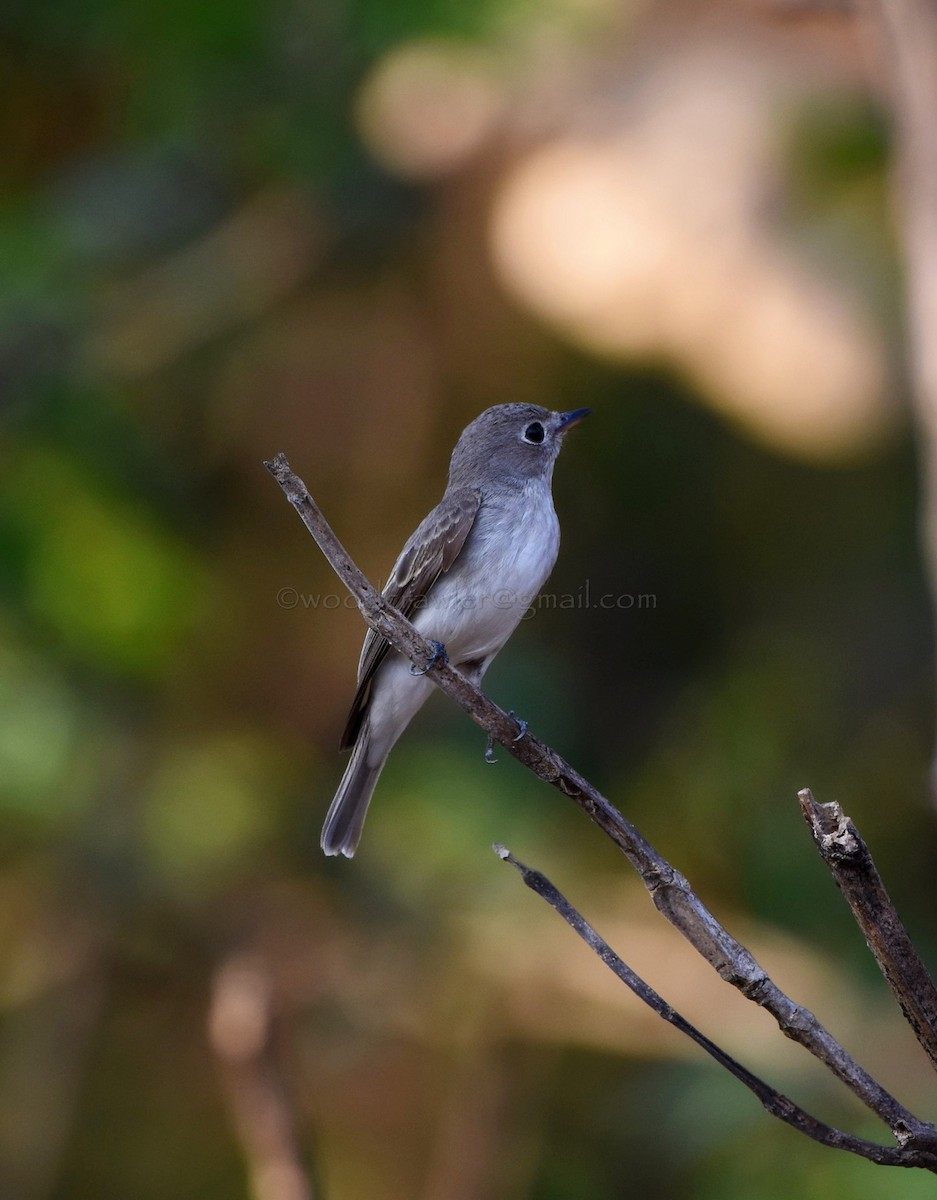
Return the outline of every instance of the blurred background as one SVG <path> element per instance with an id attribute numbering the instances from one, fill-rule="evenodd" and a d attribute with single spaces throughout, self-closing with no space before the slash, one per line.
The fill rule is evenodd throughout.
<path id="1" fill-rule="evenodd" d="M 924 1173 L 883 1171 L 799 1138 L 637 1002 L 489 849 L 496 840 L 550 875 L 627 960 L 707 1034 L 825 1120 L 884 1142 L 889 1133 L 702 962 L 658 916 L 625 862 L 579 811 L 508 758 L 486 767 L 480 730 L 435 696 L 391 758 L 355 861 L 323 859 L 318 829 L 345 763 L 338 753 L 363 624 L 261 462 L 284 450 L 363 569 L 378 581 L 444 486 L 448 455 L 462 427 L 487 405 L 518 400 L 593 410 L 558 462 L 555 493 L 565 540 L 549 592 L 560 600 L 526 619 L 486 680 L 487 690 L 575 763 L 681 868 L 720 918 L 905 1104 L 934 1119 L 932 1076 L 808 837 L 795 796 L 806 785 L 856 819 L 922 952 L 934 963 L 935 828 L 927 787 L 933 723 L 932 621 L 918 541 L 918 486 L 901 339 L 902 285 L 889 183 L 893 138 L 858 24 L 839 4 L 649 0 L 405 0 L 203 0 L 201 4 L 56 0 L 7 6 L 0 21 L 0 420 L 0 1194 L 7 1200 L 207 1200 L 558 1200 L 920 1197 L 933 1187 Z"/>

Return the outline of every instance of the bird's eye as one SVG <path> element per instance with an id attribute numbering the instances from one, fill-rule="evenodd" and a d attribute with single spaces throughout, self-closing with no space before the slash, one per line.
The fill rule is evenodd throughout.
<path id="1" fill-rule="evenodd" d="M 533 422 L 525 428 L 523 435 L 524 440 L 531 444 L 541 444 L 545 436 L 545 432 L 543 426 L 540 422 Z"/>

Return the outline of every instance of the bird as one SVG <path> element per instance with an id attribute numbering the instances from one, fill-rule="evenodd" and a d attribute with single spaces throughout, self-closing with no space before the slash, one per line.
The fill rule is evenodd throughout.
<path id="1" fill-rule="evenodd" d="M 553 469 L 567 433 L 591 412 L 587 407 L 559 413 L 531 403 L 508 403 L 486 409 L 463 430 L 452 452 L 445 494 L 409 538 L 395 563 L 382 594 L 436 645 L 437 653 L 477 685 L 543 587 L 554 566 L 560 545 L 560 530 L 552 495 Z M 327 856 L 356 854 L 374 788 L 395 744 L 435 686 L 372 628 L 366 635 L 359 660 L 356 691 L 339 747 L 352 753 L 323 825 L 320 847 Z"/>

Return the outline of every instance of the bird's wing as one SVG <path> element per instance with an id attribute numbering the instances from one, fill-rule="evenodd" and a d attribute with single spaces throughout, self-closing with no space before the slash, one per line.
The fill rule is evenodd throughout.
<path id="1" fill-rule="evenodd" d="M 481 492 L 473 488 L 463 487 L 446 494 L 440 504 L 430 512 L 407 542 L 396 563 L 382 594 L 408 618 L 422 602 L 442 572 L 449 570 L 457 558 L 473 525 L 481 503 Z M 374 674 L 390 648 L 383 636 L 371 629 L 366 636 L 359 663 L 357 688 L 340 745 L 341 750 L 354 745 L 368 705 Z"/>

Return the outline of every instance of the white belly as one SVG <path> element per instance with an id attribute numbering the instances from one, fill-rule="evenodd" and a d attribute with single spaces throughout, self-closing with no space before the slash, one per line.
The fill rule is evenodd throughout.
<path id="1" fill-rule="evenodd" d="M 466 544 L 453 568 L 436 582 L 425 607 L 416 615 L 415 624 L 425 636 L 444 642 L 453 664 L 489 660 L 499 651 L 538 595 L 553 568 L 559 548 L 559 528 L 549 487 L 541 484 L 522 493 L 514 493 L 502 501 L 484 501 Z"/>
<path id="2" fill-rule="evenodd" d="M 443 642 L 452 665 L 465 668 L 478 681 L 535 600 L 555 564 L 559 546 L 559 528 L 548 484 L 542 492 L 516 493 L 505 503 L 484 501 L 456 564 L 434 584 L 425 604 L 413 615 L 414 624 L 427 638 Z M 379 765 L 434 687 L 428 678 L 411 674 L 409 661 L 392 651 L 377 672 L 368 718 L 370 732 L 368 762 Z"/>

